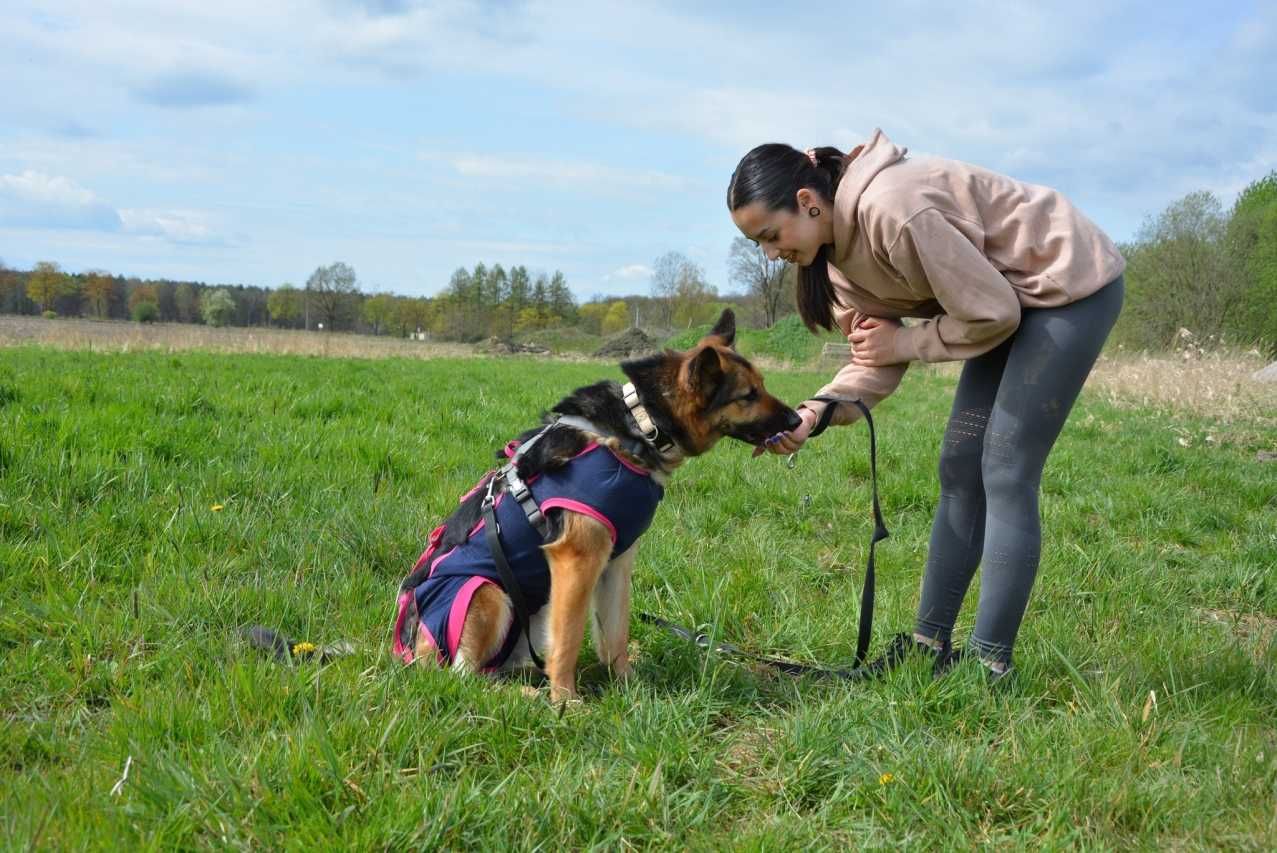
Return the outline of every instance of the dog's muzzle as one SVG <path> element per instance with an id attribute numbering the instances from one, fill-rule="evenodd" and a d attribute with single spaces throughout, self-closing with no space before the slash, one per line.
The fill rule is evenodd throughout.
<path id="1" fill-rule="evenodd" d="M 795 429 L 802 424 L 802 420 L 793 409 L 787 409 L 775 416 L 764 421 L 740 425 L 725 434 L 730 437 L 755 446 L 762 443 L 767 439 L 779 433 Z"/>

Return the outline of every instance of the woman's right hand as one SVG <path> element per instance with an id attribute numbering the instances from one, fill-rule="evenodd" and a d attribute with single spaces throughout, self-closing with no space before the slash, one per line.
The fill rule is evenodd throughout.
<path id="1" fill-rule="evenodd" d="M 776 434 L 766 440 L 764 444 L 756 447 L 753 453 L 753 457 L 759 456 L 766 452 L 788 455 L 797 452 L 808 438 L 818 419 L 817 414 L 806 408 L 800 408 L 796 411 L 802 421 L 801 425 L 792 430 Z"/>

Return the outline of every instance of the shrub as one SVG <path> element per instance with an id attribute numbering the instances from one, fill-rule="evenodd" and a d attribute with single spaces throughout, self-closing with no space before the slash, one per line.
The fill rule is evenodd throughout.
<path id="1" fill-rule="evenodd" d="M 157 321 L 159 317 L 159 309 L 155 302 L 144 301 L 135 304 L 131 313 L 132 319 L 137 322 L 144 323 L 151 323 Z"/>

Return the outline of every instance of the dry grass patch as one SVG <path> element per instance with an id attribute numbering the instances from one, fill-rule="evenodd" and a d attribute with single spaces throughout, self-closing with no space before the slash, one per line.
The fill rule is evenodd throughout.
<path id="1" fill-rule="evenodd" d="M 1170 354 L 1127 353 L 1119 349 L 1101 356 L 1087 382 L 1085 393 L 1098 395 L 1119 408 L 1182 411 L 1212 418 L 1223 424 L 1236 423 L 1263 430 L 1277 428 L 1277 382 L 1261 382 L 1252 376 L 1269 363 L 1257 351 L 1239 352 L 1203 352 L 1197 349 Z M 960 375 L 962 362 L 926 365 L 934 374 L 955 379 Z"/>
<path id="2" fill-rule="evenodd" d="M 1243 421 L 1253 425 L 1277 427 L 1277 383 L 1259 382 L 1252 375 L 1268 363 L 1257 352 L 1239 353 L 1220 352 L 1214 353 L 1187 352 L 1177 355 L 1126 354 L 1120 351 L 1102 357 L 1087 386 L 1103 394 L 1108 400 L 1119 407 L 1164 408 L 1189 411 L 1195 414 L 1213 417 L 1224 423 Z"/>
<path id="3" fill-rule="evenodd" d="M 344 358 L 431 358 L 469 356 L 475 354 L 472 347 L 460 344 L 428 343 L 395 338 L 353 334 L 262 328 L 219 328 L 190 324 L 143 324 L 124 321 L 97 321 L 81 319 L 49 319 L 20 316 L 0 316 L 0 346 L 39 345 L 63 349 L 119 352 L 157 350 L 166 352 L 196 350 L 224 353 L 266 353 Z"/>
<path id="4" fill-rule="evenodd" d="M 1224 626 L 1247 651 L 1256 662 L 1261 665 L 1277 651 L 1274 642 L 1277 638 L 1277 619 L 1260 613 L 1247 613 L 1229 610 L 1201 608 L 1194 612 L 1201 621 Z"/>

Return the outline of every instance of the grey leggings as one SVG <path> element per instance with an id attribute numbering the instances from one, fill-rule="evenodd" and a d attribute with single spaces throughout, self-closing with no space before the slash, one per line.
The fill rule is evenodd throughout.
<path id="1" fill-rule="evenodd" d="M 1038 568 L 1041 546 L 1038 494 L 1044 463 L 1121 309 L 1125 286 L 1121 276 L 1089 297 L 1059 308 L 1023 309 L 1020 326 L 1011 338 L 986 354 L 967 361 L 961 375 L 939 458 L 940 498 L 933 525 L 915 629 L 919 634 L 948 641 L 961 604 L 978 564 L 983 568 L 976 623 L 968 645 L 982 658 L 1008 664 Z"/>

